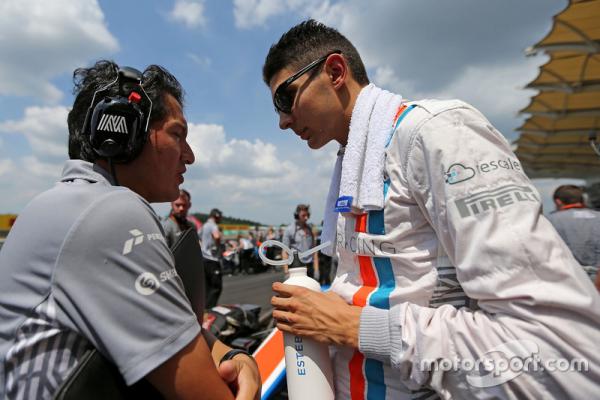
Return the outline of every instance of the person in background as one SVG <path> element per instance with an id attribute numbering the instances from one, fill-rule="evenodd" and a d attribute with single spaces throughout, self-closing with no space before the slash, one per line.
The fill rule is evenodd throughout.
<path id="1" fill-rule="evenodd" d="M 233 399 L 229 386 L 242 398 L 249 400 L 260 396 L 260 379 L 257 366 L 251 357 L 227 346 L 202 329 L 178 278 L 173 256 L 166 243 L 161 222 L 149 203 L 176 201 L 188 165 L 194 163 L 194 155 L 187 141 L 188 127 L 183 111 L 183 90 L 177 79 L 161 66 L 151 65 L 141 72 L 129 67 L 120 67 L 110 60 L 100 60 L 88 68 L 78 68 L 73 74 L 75 99 L 67 120 L 69 132 L 69 156 L 58 184 L 32 200 L 23 211 L 12 228 L 0 254 L 0 399 L 52 399 L 93 348 L 116 367 L 128 386 L 145 379 L 166 399 Z"/>
<path id="2" fill-rule="evenodd" d="M 240 264 L 241 272 L 245 274 L 249 274 L 253 272 L 253 268 L 255 245 L 253 238 L 253 234 L 250 230 L 245 237 L 243 234 L 238 236 L 240 251 Z"/>
<path id="3" fill-rule="evenodd" d="M 327 198 L 322 239 L 334 245 L 323 251 L 338 253 L 339 265 L 330 291 L 324 293 L 274 282 L 273 315 L 280 330 L 333 345 L 336 399 L 527 398 L 596 398 L 600 392 L 600 296 L 542 212 L 540 197 L 513 152 L 510 144 L 477 109 L 459 100 L 409 100 L 371 84 L 360 55 L 352 43 L 337 30 L 310 19 L 290 28 L 269 50 L 263 69 L 263 80 L 269 88 L 281 129 L 290 129 L 312 149 L 320 149 L 333 139 L 340 144 Z M 513 370 L 502 365 L 507 360 L 540 360 L 551 363 L 563 360 L 588 363 L 589 368 L 563 370 L 517 365 Z"/>
<path id="4" fill-rule="evenodd" d="M 574 256 L 595 283 L 596 287 L 600 290 L 600 278 L 598 274 L 598 267 L 600 263 L 600 212 L 590 209 L 585 205 L 583 188 L 573 185 L 562 185 L 557 188 L 552 196 L 557 210 L 547 216 Z"/>
<path id="5" fill-rule="evenodd" d="M 279 249 L 281 248 L 274 246 L 267 246 L 265 252 L 267 254 L 265 254 L 268 259 L 275 260 L 276 258 L 277 253 L 277 249 L 281 250 Z M 265 241 L 273 240 L 277 240 L 277 236 L 273 227 L 274 226 L 269 226 L 265 237 Z"/>
<path id="6" fill-rule="evenodd" d="M 177 240 L 181 233 L 191 228 L 196 229 L 195 223 L 189 219 L 188 212 L 191 206 L 191 196 L 187 190 L 180 189 L 178 198 L 171 203 L 171 211 L 167 219 L 163 221 L 163 226 L 165 233 L 165 238 L 169 247 L 172 247 Z"/>
<path id="7" fill-rule="evenodd" d="M 222 238 L 222 234 L 218 226 L 222 218 L 222 213 L 219 209 L 215 208 L 209 212 L 209 217 L 202 227 L 200 236 L 202 252 L 204 259 L 205 282 L 206 300 L 205 307 L 209 309 L 217 305 L 222 289 L 222 272 L 220 263 Z"/>
<path id="8" fill-rule="evenodd" d="M 312 227 L 308 222 L 310 215 L 310 209 L 309 205 L 303 204 L 298 204 L 294 213 L 294 222 L 287 227 L 284 232 L 282 243 L 291 249 L 301 253 L 306 251 L 316 246 L 316 239 L 312 231 Z M 307 275 L 313 279 L 319 271 L 319 261 L 318 254 L 316 253 L 302 258 L 298 257 L 294 257 L 293 264 L 284 266 L 284 271 L 287 275 L 288 268 L 303 266 L 307 267 Z M 281 252 L 284 259 L 288 257 L 287 252 Z"/>

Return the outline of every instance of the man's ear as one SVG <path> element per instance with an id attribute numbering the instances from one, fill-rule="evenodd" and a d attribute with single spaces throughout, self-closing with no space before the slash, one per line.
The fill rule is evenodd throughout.
<path id="1" fill-rule="evenodd" d="M 332 54 L 326 61 L 325 69 L 329 79 L 332 84 L 336 89 L 342 86 L 349 77 L 349 67 L 347 63 L 345 58 L 340 54 Z"/>
<path id="2" fill-rule="evenodd" d="M 553 200 L 556 207 L 556 209 L 560 210 L 564 205 L 562 201 L 560 199 L 557 198 L 553 199 Z"/>

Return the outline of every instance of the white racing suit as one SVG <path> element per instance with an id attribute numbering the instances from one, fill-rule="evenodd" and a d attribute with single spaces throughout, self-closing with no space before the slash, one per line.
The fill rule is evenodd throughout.
<path id="1" fill-rule="evenodd" d="M 600 296 L 552 226 L 542 214 L 540 196 L 523 171 L 509 144 L 481 113 L 461 101 L 429 101 L 415 102 L 398 127 L 387 149 L 384 173 L 385 205 L 383 211 L 372 211 L 364 215 L 344 214 L 338 218 L 337 232 L 338 270 L 332 289 L 351 304 L 365 306 L 361 315 L 359 351 L 337 347 L 334 358 L 337 399 L 424 399 L 438 396 L 448 399 L 597 398 L 600 394 Z"/>

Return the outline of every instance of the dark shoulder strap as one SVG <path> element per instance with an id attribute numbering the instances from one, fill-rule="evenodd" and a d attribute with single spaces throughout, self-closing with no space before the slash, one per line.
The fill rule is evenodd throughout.
<path id="1" fill-rule="evenodd" d="M 190 301 L 193 310 L 196 314 L 201 325 L 202 323 L 205 299 L 204 292 L 205 289 L 204 284 L 205 280 L 204 275 L 203 258 L 198 236 L 195 228 L 189 228 L 180 235 L 172 247 L 172 252 L 174 256 L 176 270 L 182 281 L 186 295 Z"/>
<path id="2" fill-rule="evenodd" d="M 53 400 L 78 400 L 82 399 L 91 400 L 102 400 L 109 399 L 113 400 L 146 399 L 152 400 L 157 399 L 163 399 L 162 395 L 147 380 L 143 379 L 131 386 L 127 386 L 117 367 L 104 357 L 95 349 L 90 349 L 84 355 L 77 366 L 62 384 L 58 391 L 54 394 Z"/>

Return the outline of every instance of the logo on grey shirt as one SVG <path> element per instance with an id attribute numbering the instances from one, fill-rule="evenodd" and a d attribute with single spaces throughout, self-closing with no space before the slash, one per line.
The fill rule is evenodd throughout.
<path id="1" fill-rule="evenodd" d="M 472 215 L 476 215 L 491 209 L 498 209 L 520 202 L 537 202 L 539 201 L 531 187 L 514 185 L 508 185 L 495 189 L 481 192 L 460 200 L 456 200 L 455 203 L 461 217 L 464 218 Z"/>
<path id="2" fill-rule="evenodd" d="M 140 231 L 138 229 L 134 229 L 130 231 L 129 231 L 131 235 L 135 236 L 134 237 L 125 241 L 122 254 L 125 255 L 131 252 L 134 245 L 138 245 L 142 243 L 144 238 L 144 234 Z"/>
<path id="3" fill-rule="evenodd" d="M 138 276 L 135 282 L 135 287 L 138 292 L 143 295 L 147 296 L 153 294 L 160 286 L 160 282 L 154 274 L 150 272 L 144 272 Z"/>
<path id="4" fill-rule="evenodd" d="M 134 237 L 127 240 L 124 243 L 122 254 L 125 255 L 129 254 L 133 249 L 134 246 L 141 244 L 144 240 L 144 233 L 137 229 L 133 229 L 128 232 Z M 149 241 L 156 240 L 165 240 L 162 234 L 158 233 L 151 233 L 146 235 L 146 239 Z"/>
<path id="5" fill-rule="evenodd" d="M 143 295 L 147 296 L 152 294 L 158 290 L 161 286 L 161 282 L 165 282 L 178 276 L 176 269 L 174 268 L 161 272 L 158 279 L 155 274 L 151 272 L 147 272 L 141 273 L 138 277 L 135 282 L 135 287 L 138 292 Z"/>

